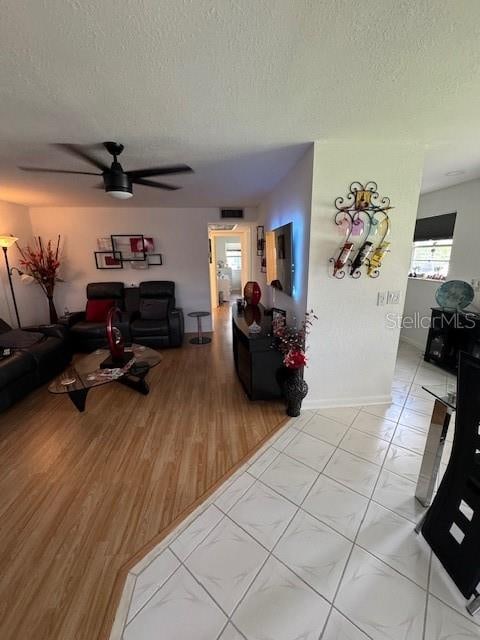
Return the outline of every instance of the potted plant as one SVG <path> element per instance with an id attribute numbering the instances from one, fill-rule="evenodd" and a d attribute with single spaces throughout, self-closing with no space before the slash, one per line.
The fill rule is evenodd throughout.
<path id="1" fill-rule="evenodd" d="M 308 392 L 308 386 L 303 377 L 303 370 L 307 365 L 306 342 L 313 320 L 317 318 L 312 311 L 305 312 L 305 317 L 300 327 L 289 327 L 283 322 L 277 322 L 273 329 L 277 340 L 276 346 L 284 355 L 282 368 L 278 375 L 278 379 L 287 403 L 287 416 L 296 417 L 300 415 L 302 402 Z"/>
<path id="2" fill-rule="evenodd" d="M 58 319 L 53 299 L 54 288 L 56 283 L 64 281 L 58 277 L 58 272 L 60 265 L 60 234 L 55 245 L 50 240 L 45 244 L 40 237 L 35 237 L 33 246 L 28 245 L 23 249 L 17 245 L 21 256 L 20 263 L 26 274 L 30 275 L 41 287 L 48 299 L 50 323 L 55 323 Z"/>

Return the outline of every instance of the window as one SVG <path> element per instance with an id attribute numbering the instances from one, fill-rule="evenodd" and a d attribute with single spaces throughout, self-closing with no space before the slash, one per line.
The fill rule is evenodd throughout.
<path id="1" fill-rule="evenodd" d="M 447 278 L 452 247 L 453 240 L 451 239 L 427 240 L 415 241 L 413 247 L 410 271 L 409 276 L 413 277 L 438 280 L 444 280 Z"/>
<path id="2" fill-rule="evenodd" d="M 226 243 L 225 251 L 227 266 L 234 270 L 241 270 L 241 247 L 240 243 Z"/>

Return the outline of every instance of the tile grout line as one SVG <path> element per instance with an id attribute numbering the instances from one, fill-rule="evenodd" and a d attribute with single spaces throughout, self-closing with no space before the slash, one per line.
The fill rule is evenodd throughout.
<path id="1" fill-rule="evenodd" d="M 430 548 L 430 553 L 429 566 L 427 580 L 427 596 L 424 615 L 424 622 L 423 629 L 422 640 L 425 640 L 427 624 L 428 607 L 429 603 L 430 593 L 430 582 L 431 578 L 432 562 L 433 552 Z"/>

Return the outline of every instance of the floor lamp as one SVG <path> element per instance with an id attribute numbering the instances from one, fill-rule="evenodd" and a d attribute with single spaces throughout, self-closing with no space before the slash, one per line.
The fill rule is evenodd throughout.
<path id="1" fill-rule="evenodd" d="M 10 288 L 16 316 L 17 324 L 20 329 L 20 322 L 18 309 L 12 281 L 12 269 L 10 268 L 7 253 L 8 248 L 14 244 L 19 238 L 12 236 L 4 235 L 0 237 L 0 246 L 3 250 Z"/>

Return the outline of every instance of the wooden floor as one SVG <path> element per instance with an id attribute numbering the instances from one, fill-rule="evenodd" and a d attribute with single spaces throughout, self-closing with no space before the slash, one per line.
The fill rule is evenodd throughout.
<path id="1" fill-rule="evenodd" d="M 124 573 L 140 550 L 158 541 L 175 520 L 187 513 L 195 503 L 285 420 L 281 403 L 248 402 L 235 376 L 232 361 L 229 309 L 226 304 L 218 314 L 213 342 L 207 346 L 186 345 L 181 349 L 163 351 L 163 362 L 149 373 L 151 392 L 146 398 L 120 385 L 110 384 L 90 391 L 85 414 L 79 414 L 66 396 L 53 396 L 43 387 L 0 416 L 0 639 L 5 640 L 94 640 L 108 637 L 122 585 Z"/>

